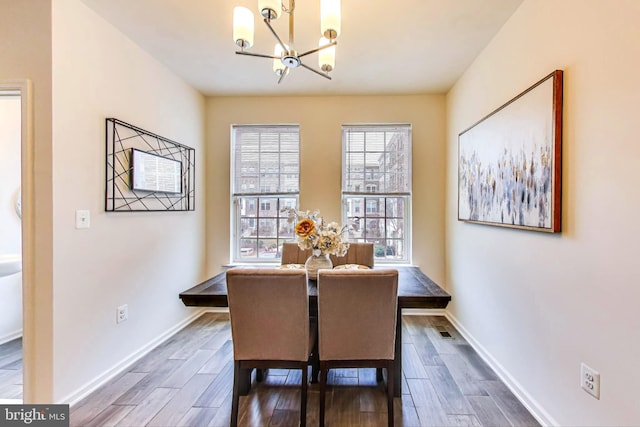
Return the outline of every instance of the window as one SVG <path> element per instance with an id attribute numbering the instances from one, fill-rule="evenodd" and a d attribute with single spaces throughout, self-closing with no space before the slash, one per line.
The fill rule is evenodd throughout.
<path id="1" fill-rule="evenodd" d="M 231 251 L 232 262 L 263 262 L 276 261 L 280 256 L 282 243 L 294 238 L 293 225 L 288 223 L 286 214 L 279 211 L 284 207 L 297 207 L 299 191 L 299 127 L 295 125 L 232 125 L 232 197 L 233 203 Z"/>
<path id="2" fill-rule="evenodd" d="M 349 240 L 355 242 L 373 242 L 376 262 L 403 263 L 411 262 L 410 249 L 411 225 L 410 211 L 411 201 L 411 125 L 345 125 L 342 129 L 343 150 L 342 185 L 342 210 L 343 222 L 349 225 Z"/>

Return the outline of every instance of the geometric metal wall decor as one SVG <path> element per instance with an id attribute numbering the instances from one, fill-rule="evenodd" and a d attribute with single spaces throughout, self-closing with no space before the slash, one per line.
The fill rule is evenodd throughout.
<path id="1" fill-rule="evenodd" d="M 170 140 L 114 118 L 106 118 L 106 188 L 105 211 L 110 212 L 163 211 L 195 211 L 195 149 Z M 134 179 L 139 184 L 133 185 Z"/>

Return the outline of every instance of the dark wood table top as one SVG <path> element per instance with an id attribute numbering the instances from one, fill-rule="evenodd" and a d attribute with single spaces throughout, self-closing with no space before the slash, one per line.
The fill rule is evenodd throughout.
<path id="1" fill-rule="evenodd" d="M 428 277 L 417 267 L 400 267 L 386 266 L 383 268 L 393 268 L 399 271 L 398 302 L 398 308 L 445 308 L 451 299 L 450 295 Z M 222 272 L 207 280 L 191 288 L 180 293 L 179 297 L 186 306 L 228 307 L 226 281 L 226 273 Z M 309 280 L 309 295 L 311 304 L 317 302 L 317 291 L 316 282 Z"/>

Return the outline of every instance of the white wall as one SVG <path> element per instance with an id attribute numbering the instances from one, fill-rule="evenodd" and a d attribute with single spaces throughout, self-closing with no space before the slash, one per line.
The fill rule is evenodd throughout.
<path id="1" fill-rule="evenodd" d="M 21 102 L 19 96 L 0 96 L 0 254 L 21 254 L 21 223 L 15 209 L 16 196 L 19 190 L 21 177 L 20 162 L 21 138 Z M 9 276 L 0 277 L 0 344 L 22 335 L 22 276 L 20 272 Z"/>
<path id="2" fill-rule="evenodd" d="M 204 98 L 78 0 L 57 0 L 52 3 L 53 91 L 54 269 L 54 401 L 70 401 L 89 390 L 100 380 L 124 366 L 119 364 L 151 342 L 188 318 L 195 311 L 184 307 L 177 294 L 203 280 L 205 211 L 203 201 L 206 186 L 203 179 L 204 139 Z M 196 212 L 160 212 L 108 213 L 104 211 L 105 187 L 105 121 L 106 117 L 114 117 L 196 149 Z M 75 213 L 76 209 L 89 209 L 91 214 L 91 229 L 75 230 Z M 128 303 L 129 321 L 116 325 L 116 306 Z"/>
<path id="3" fill-rule="evenodd" d="M 544 422 L 562 425 L 640 425 L 640 408 L 638 404 L 640 373 L 636 366 L 640 356 L 640 309 L 640 271 L 637 267 L 640 197 L 637 172 L 640 158 L 637 117 L 640 106 L 640 1 L 630 0 L 607 2 L 596 0 L 526 0 L 448 94 L 447 253 L 447 286 L 453 297 L 448 311 L 468 335 L 483 349 Z M 554 235 L 457 222 L 457 134 L 556 68 L 564 70 L 563 233 Z M 601 373 L 601 400 L 596 400 L 580 389 L 580 362 L 585 362 Z"/>
<path id="4" fill-rule="evenodd" d="M 219 272 L 221 265 L 229 262 L 230 199 L 230 126 L 234 124 L 253 124 L 296 123 L 300 125 L 301 156 L 300 203 L 302 209 L 320 209 L 325 219 L 341 221 L 341 125 L 352 123 L 412 123 L 413 185 L 413 263 L 422 267 L 435 282 L 441 283 L 444 278 L 444 247 L 443 212 L 445 177 L 445 95 L 415 95 L 411 96 L 316 96 L 294 97 L 211 97 L 207 99 L 207 144 L 210 149 L 207 153 L 207 181 L 215 184 L 207 188 L 207 238 L 208 272 L 212 274 Z"/>

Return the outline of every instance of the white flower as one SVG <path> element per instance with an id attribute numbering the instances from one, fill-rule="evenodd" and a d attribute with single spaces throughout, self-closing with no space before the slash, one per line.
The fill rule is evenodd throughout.
<path id="1" fill-rule="evenodd" d="M 312 212 L 308 211 L 302 211 L 291 208 L 283 208 L 280 212 L 288 212 L 288 223 L 297 223 L 293 230 L 296 234 L 296 239 L 299 247 L 304 250 L 312 250 L 314 255 L 327 254 L 331 254 L 339 256 L 344 256 L 349 248 L 349 243 L 343 241 L 342 236 L 347 227 L 341 227 L 335 222 L 325 223 L 318 210 Z M 313 221 L 313 226 L 308 225 L 308 221 Z"/>

